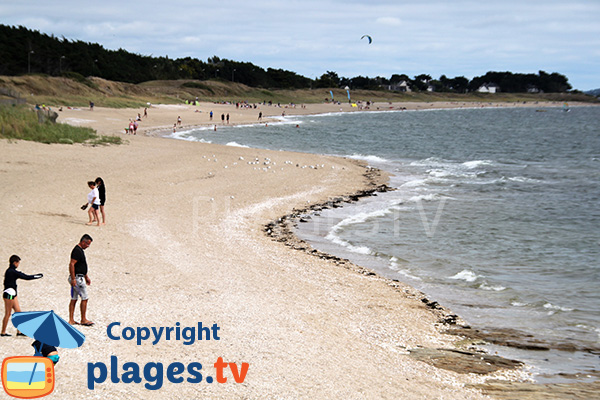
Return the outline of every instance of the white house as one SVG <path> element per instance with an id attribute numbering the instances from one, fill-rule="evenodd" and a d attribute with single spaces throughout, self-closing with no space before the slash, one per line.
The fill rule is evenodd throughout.
<path id="1" fill-rule="evenodd" d="M 488 83 L 481 85 L 477 90 L 478 92 L 485 93 L 496 93 L 500 91 L 500 87 L 497 85 L 493 83 Z"/>
<path id="2" fill-rule="evenodd" d="M 407 81 L 401 81 L 400 83 L 396 84 L 388 85 L 388 90 L 394 91 L 407 92 L 411 92 L 411 89 Z"/>

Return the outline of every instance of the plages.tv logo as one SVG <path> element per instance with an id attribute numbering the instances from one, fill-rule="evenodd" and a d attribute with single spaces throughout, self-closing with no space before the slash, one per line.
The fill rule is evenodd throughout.
<path id="1" fill-rule="evenodd" d="M 54 365 L 52 361 L 46 357 L 32 356 L 19 356 L 15 357 L 9 357 L 3 360 L 1 373 L 2 377 L 2 384 L 5 391 L 9 396 L 26 399 L 37 398 L 45 396 L 51 393 L 54 389 L 55 382 Z"/>

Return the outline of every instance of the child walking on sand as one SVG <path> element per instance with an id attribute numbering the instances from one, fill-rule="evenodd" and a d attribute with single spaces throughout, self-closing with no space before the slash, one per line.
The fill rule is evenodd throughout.
<path id="1" fill-rule="evenodd" d="M 104 207 L 106 200 L 106 187 L 104 182 L 102 178 L 101 177 L 97 177 L 95 181 L 99 195 L 100 206 L 99 207 L 100 213 L 102 217 L 102 225 L 105 225 L 106 221 L 105 210 L 104 212 Z"/>
<path id="2" fill-rule="evenodd" d="M 81 207 L 82 211 L 86 209 L 88 205 L 92 205 L 91 206 L 88 211 L 89 221 L 86 225 L 92 225 L 95 221 L 97 226 L 101 225 L 100 224 L 100 219 L 98 214 L 98 210 L 101 203 L 100 200 L 99 192 L 94 181 L 88 181 L 88 185 L 91 190 L 87 196 L 88 202 Z"/>

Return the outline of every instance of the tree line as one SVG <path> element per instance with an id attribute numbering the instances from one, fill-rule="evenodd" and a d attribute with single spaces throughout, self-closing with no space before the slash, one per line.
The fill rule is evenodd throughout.
<path id="1" fill-rule="evenodd" d="M 133 83 L 155 80 L 193 79 L 198 80 L 217 79 L 241 83 L 253 87 L 282 89 L 323 88 L 341 88 L 379 90 L 394 90 L 402 82 L 413 91 L 427 91 L 464 93 L 477 90 L 483 84 L 497 84 L 502 92 L 525 92 L 529 91 L 556 92 L 565 92 L 572 89 L 565 75 L 540 71 L 536 74 L 526 74 L 507 72 L 489 72 L 470 80 L 462 76 L 449 78 L 444 75 L 434 80 L 429 74 L 420 74 L 411 78 L 405 74 L 394 74 L 390 78 L 357 76 L 352 78 L 340 77 L 336 72 L 328 71 L 314 80 L 288 70 L 269 68 L 265 69 L 249 62 L 240 62 L 212 56 L 205 61 L 190 57 L 174 59 L 141 55 L 122 50 L 109 50 L 98 44 L 60 38 L 23 27 L 15 27 L 0 24 L 0 75 L 20 75 L 28 73 L 45 74 L 51 76 L 95 76 L 114 81 Z"/>

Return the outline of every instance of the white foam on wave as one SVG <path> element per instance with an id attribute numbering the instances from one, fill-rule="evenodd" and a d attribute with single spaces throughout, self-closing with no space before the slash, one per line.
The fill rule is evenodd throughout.
<path id="1" fill-rule="evenodd" d="M 529 305 L 528 303 L 524 303 L 516 301 L 512 301 L 510 304 L 512 305 L 510 306 L 519 307 L 524 307 Z"/>
<path id="2" fill-rule="evenodd" d="M 195 136 L 190 133 L 193 131 L 178 131 L 164 137 L 180 140 L 189 141 L 191 141 L 203 143 L 212 143 L 211 141 L 201 138 Z"/>
<path id="3" fill-rule="evenodd" d="M 414 166 L 437 167 L 446 166 L 452 164 L 452 162 L 442 159 L 435 157 L 431 157 L 426 159 L 414 161 L 409 164 L 409 165 Z"/>
<path id="4" fill-rule="evenodd" d="M 383 163 L 388 162 L 388 160 L 381 157 L 374 155 L 370 155 L 355 154 L 351 155 L 347 155 L 346 157 L 348 158 L 367 161 L 370 162 Z"/>
<path id="5" fill-rule="evenodd" d="M 461 164 L 469 169 L 473 169 L 486 165 L 492 165 L 494 161 L 488 160 L 473 160 L 475 161 L 470 161 L 464 162 Z"/>
<path id="6" fill-rule="evenodd" d="M 349 242 L 342 239 L 338 234 L 345 227 L 352 225 L 364 223 L 370 219 L 384 216 L 392 212 L 392 207 L 384 209 L 376 210 L 371 212 L 359 213 L 346 218 L 341 221 L 332 227 L 329 232 L 325 237 L 327 240 L 344 247 L 350 251 L 355 253 L 368 255 L 374 253 L 368 246 L 354 246 Z"/>
<path id="7" fill-rule="evenodd" d="M 428 202 L 432 201 L 441 200 L 442 198 L 446 199 L 450 199 L 449 197 L 445 196 L 441 196 L 440 194 L 436 193 L 432 193 L 428 194 L 413 196 L 407 201 L 412 202 L 423 202 L 421 201 Z"/>
<path id="8" fill-rule="evenodd" d="M 507 178 L 503 177 L 505 180 L 510 180 L 508 181 L 527 183 L 527 182 L 532 183 L 537 183 L 541 182 L 541 181 L 537 179 L 524 177 L 520 176 L 514 176 L 516 177 L 511 177 Z"/>
<path id="9" fill-rule="evenodd" d="M 245 148 L 249 148 L 249 146 L 237 143 L 238 142 L 233 141 L 228 143 L 227 142 L 226 146 L 238 147 Z"/>
<path id="10" fill-rule="evenodd" d="M 554 311 L 558 311 L 569 312 L 574 310 L 571 308 L 558 306 L 552 304 L 548 302 L 543 305 L 544 308 Z"/>
<path id="11" fill-rule="evenodd" d="M 453 276 L 449 277 L 449 279 L 459 280 L 463 280 L 467 282 L 473 282 L 482 276 L 475 274 L 472 270 L 465 270 L 467 269 L 461 271 Z"/>
<path id="12" fill-rule="evenodd" d="M 413 180 L 406 182 L 399 187 L 403 187 L 410 188 L 413 187 L 421 187 L 426 185 L 426 180 L 422 179 L 415 179 L 417 180 Z"/>
<path id="13" fill-rule="evenodd" d="M 370 219 L 384 216 L 392 212 L 391 208 L 386 208 L 368 212 L 358 213 L 348 217 L 344 219 L 332 227 L 331 231 L 339 232 L 343 228 L 350 225 L 358 224 L 366 222 Z"/>
<path id="14" fill-rule="evenodd" d="M 402 267 L 399 263 L 399 259 L 393 256 L 391 256 L 389 264 L 389 268 L 402 275 L 408 278 L 414 280 L 421 281 L 423 280 L 419 277 L 412 274 L 407 270 L 403 268 Z"/>
<path id="15" fill-rule="evenodd" d="M 507 288 L 499 285 L 489 285 L 485 282 L 484 282 L 478 287 L 483 290 L 494 291 L 502 291 L 506 289 Z"/>
<path id="16" fill-rule="evenodd" d="M 359 254 L 368 255 L 374 254 L 370 248 L 366 246 L 356 246 L 342 239 L 336 235 L 332 235 L 330 232 L 325 238 L 336 244 L 345 248 L 349 251 L 355 253 Z"/>

